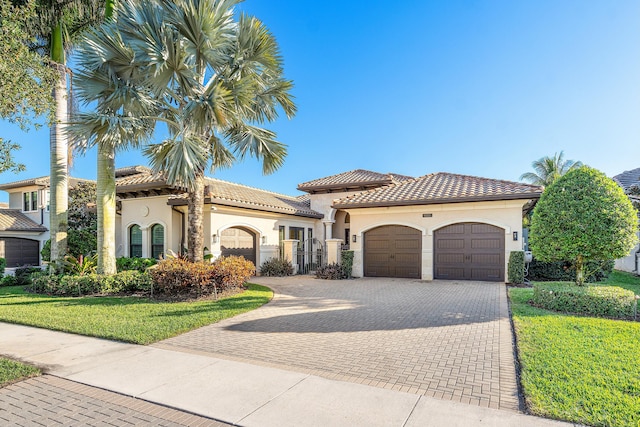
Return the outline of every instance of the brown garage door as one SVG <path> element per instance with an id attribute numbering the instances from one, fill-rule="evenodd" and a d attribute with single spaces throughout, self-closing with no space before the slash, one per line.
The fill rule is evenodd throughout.
<path id="1" fill-rule="evenodd" d="M 221 236 L 221 255 L 224 256 L 234 255 L 238 256 L 242 256 L 246 259 L 251 261 L 256 265 L 256 239 L 255 234 L 243 228 L 233 227 L 222 231 Z"/>
<path id="2" fill-rule="evenodd" d="M 27 265 L 31 265 L 35 266 L 39 265 L 39 242 L 35 240 L 19 238 L 3 238 L 4 248 L 4 257 L 6 260 L 7 267 L 17 267 Z"/>
<path id="3" fill-rule="evenodd" d="M 364 233 L 364 275 L 371 277 L 421 278 L 421 267 L 422 237 L 420 231 L 409 227 L 396 225 L 389 225 L 376 228 Z"/>
<path id="4" fill-rule="evenodd" d="M 458 223 L 441 228 L 434 233 L 434 278 L 439 279 L 493 281 L 504 281 L 505 233 L 503 229 L 488 224 L 478 223 Z"/>

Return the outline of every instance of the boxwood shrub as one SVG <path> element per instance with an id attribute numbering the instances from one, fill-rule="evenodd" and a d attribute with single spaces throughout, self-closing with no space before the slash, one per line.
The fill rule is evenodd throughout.
<path id="1" fill-rule="evenodd" d="M 533 303 L 541 308 L 561 312 L 615 318 L 633 318 L 636 302 L 634 292 L 619 287 L 596 285 L 577 286 L 569 283 L 550 283 L 534 283 Z"/>
<path id="2" fill-rule="evenodd" d="M 519 284 L 524 283 L 524 251 L 512 251 L 509 258 L 508 265 L 508 282 L 514 284 Z"/>
<path id="3" fill-rule="evenodd" d="M 575 270 L 570 262 L 543 262 L 534 258 L 529 266 L 527 278 L 532 281 L 575 281 Z M 584 278 L 586 282 L 598 282 L 606 279 L 612 271 L 614 266 L 614 261 L 591 261 L 586 263 L 585 268 L 585 273 L 590 275 Z"/>

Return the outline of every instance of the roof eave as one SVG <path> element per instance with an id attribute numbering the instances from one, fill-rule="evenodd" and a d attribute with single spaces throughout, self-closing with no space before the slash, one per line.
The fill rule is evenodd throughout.
<path id="1" fill-rule="evenodd" d="M 343 189 L 348 190 L 352 188 L 370 187 L 377 186 L 383 186 L 388 185 L 394 182 L 390 179 L 383 180 L 371 181 L 357 182 L 353 182 L 337 184 L 314 185 L 310 186 L 298 185 L 297 188 L 300 191 L 308 192 L 328 190 L 334 190 Z"/>
<path id="2" fill-rule="evenodd" d="M 311 218 L 318 219 L 322 219 L 324 215 L 316 213 L 288 210 L 281 208 L 255 205 L 249 206 L 245 203 L 231 201 L 223 199 L 211 198 L 206 197 L 204 203 L 231 207 L 235 207 L 258 211 L 276 213 L 282 213 L 290 215 Z M 187 199 L 183 198 L 168 199 L 167 204 L 171 206 L 184 206 L 188 205 Z"/>
<path id="3" fill-rule="evenodd" d="M 448 198 L 413 200 L 407 200 L 380 202 L 346 203 L 341 203 L 333 204 L 332 207 L 338 209 L 377 207 L 404 206 L 426 205 L 472 202 L 492 201 L 511 200 L 517 200 L 538 199 L 542 193 L 519 193 L 519 194 L 488 196 L 467 197 L 455 198 Z"/>

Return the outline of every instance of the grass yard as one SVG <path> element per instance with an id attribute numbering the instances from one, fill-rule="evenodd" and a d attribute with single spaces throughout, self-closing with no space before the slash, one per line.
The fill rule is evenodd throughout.
<path id="1" fill-rule="evenodd" d="M 533 307 L 527 303 L 533 295 L 533 289 L 513 288 L 509 290 L 521 365 L 521 379 L 527 404 L 531 412 L 537 415 L 596 426 L 638 426 L 640 422 L 640 323 L 591 317 L 565 315 Z M 640 294 L 640 279 L 630 274 L 614 272 L 606 283 L 630 289 Z"/>
<path id="2" fill-rule="evenodd" d="M 190 302 L 160 302 L 138 297 L 58 297 L 27 293 L 20 287 L 12 287 L 0 288 L 0 321 L 36 326 L 61 331 L 140 344 L 147 344 L 171 337 L 257 308 L 268 302 L 274 294 L 268 287 L 251 284 L 245 292 L 222 299 Z"/>
<path id="3" fill-rule="evenodd" d="M 39 369 L 25 364 L 8 359 L 0 357 L 0 388 L 18 381 L 31 377 L 39 375 L 40 373 Z"/>

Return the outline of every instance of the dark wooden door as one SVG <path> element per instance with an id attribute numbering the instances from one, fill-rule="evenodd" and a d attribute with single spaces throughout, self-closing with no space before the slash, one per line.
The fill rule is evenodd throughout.
<path id="1" fill-rule="evenodd" d="M 447 226 L 435 231 L 434 236 L 434 279 L 504 281 L 505 233 L 503 229 L 488 224 L 478 223 L 460 223 Z"/>
<path id="2" fill-rule="evenodd" d="M 4 238 L 4 255 L 7 267 L 17 267 L 26 265 L 39 266 L 39 242 L 35 240 L 19 238 Z"/>
<path id="3" fill-rule="evenodd" d="M 222 231 L 220 243 L 221 245 L 221 256 L 228 256 L 233 255 L 238 256 L 242 256 L 246 259 L 256 264 L 256 236 L 251 232 L 243 228 L 236 227 L 232 227 Z"/>
<path id="4" fill-rule="evenodd" d="M 421 278 L 422 250 L 422 236 L 420 231 L 409 227 L 396 225 L 389 225 L 376 228 L 364 233 L 364 275 L 371 277 Z"/>

